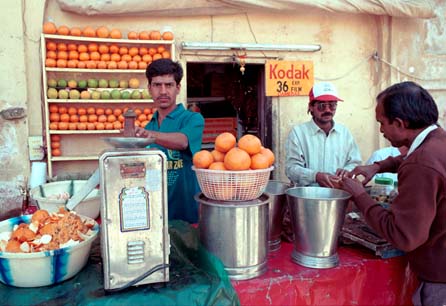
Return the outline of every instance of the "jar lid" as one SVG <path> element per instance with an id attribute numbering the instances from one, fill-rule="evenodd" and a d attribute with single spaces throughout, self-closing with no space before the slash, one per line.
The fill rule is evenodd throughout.
<path id="1" fill-rule="evenodd" d="M 376 177 L 374 181 L 376 184 L 387 185 L 393 185 L 393 180 L 390 178 L 382 177 L 378 177 L 377 178 Z"/>

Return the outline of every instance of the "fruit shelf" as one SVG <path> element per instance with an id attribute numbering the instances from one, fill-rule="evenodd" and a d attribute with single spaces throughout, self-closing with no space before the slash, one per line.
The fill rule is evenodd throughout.
<path id="1" fill-rule="evenodd" d="M 118 128 L 111 129 L 108 127 L 105 129 L 97 124 L 93 129 L 86 129 L 79 120 L 78 129 L 50 129 L 50 108 L 64 107 L 77 109 L 91 107 L 97 109 L 123 110 L 126 107 L 150 111 L 146 113 L 148 121 L 153 110 L 153 100 L 144 96 L 141 98 L 93 99 L 87 95 L 79 99 L 78 96 L 72 99 L 48 97 L 48 88 L 55 86 L 48 82 L 50 79 L 75 80 L 75 81 L 86 80 L 86 79 L 105 79 L 110 82 L 112 79 L 129 81 L 131 78 L 139 80 L 139 88 L 119 87 L 95 88 L 88 86 L 87 88 L 74 88 L 63 85 L 64 87 L 55 89 L 64 89 L 69 92 L 70 90 L 77 89 L 79 91 L 110 91 L 116 89 L 122 91 L 145 90 L 140 87 L 148 81 L 145 79 L 145 66 L 150 63 L 150 55 L 153 60 L 161 56 L 175 58 L 175 40 L 130 40 L 130 39 L 112 39 L 112 38 L 83 37 L 41 34 L 42 75 L 43 74 L 44 129 L 45 141 L 47 148 L 48 177 L 57 175 L 69 174 L 69 172 L 85 171 L 85 174 L 91 173 L 98 165 L 99 156 L 103 150 L 110 148 L 108 144 L 101 140 L 101 133 L 104 136 L 112 134 L 119 135 L 121 131 L 118 123 Z M 112 55 L 118 54 L 116 52 L 112 52 L 112 46 L 129 50 L 129 55 L 132 55 L 132 59 L 127 61 L 129 69 L 121 68 L 126 66 L 118 66 L 119 62 L 112 59 Z M 110 48 L 110 53 L 90 50 L 90 46 Z M 87 53 L 90 60 L 83 60 L 80 56 L 81 53 Z M 73 59 L 69 51 L 76 51 L 79 57 Z M 130 54 L 130 50 L 137 49 L 140 53 Z M 76 65 L 67 65 L 70 60 L 76 61 Z M 47 65 L 47 60 L 51 59 L 54 66 Z M 111 59 L 102 60 L 104 53 Z M 86 65 L 88 62 L 94 62 L 92 67 Z M 144 53 L 155 50 L 156 53 Z M 88 51 L 81 51 L 81 46 Z M 59 59 L 65 64 L 58 64 Z M 99 60 L 97 58 L 100 53 L 101 59 Z M 141 125 L 147 121 L 140 121 Z M 96 59 L 92 58 L 94 52 Z M 135 66 L 134 61 L 139 65 Z M 48 49 L 50 45 L 53 49 Z M 124 54 L 121 55 L 122 61 Z M 146 58 L 149 55 L 149 61 Z"/>

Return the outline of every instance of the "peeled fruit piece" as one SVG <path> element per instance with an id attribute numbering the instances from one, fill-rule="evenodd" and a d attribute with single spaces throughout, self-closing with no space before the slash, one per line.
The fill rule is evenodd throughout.
<path id="1" fill-rule="evenodd" d="M 121 98 L 124 99 L 130 99 L 131 94 L 130 93 L 130 92 L 126 90 L 121 93 Z"/>
<path id="2" fill-rule="evenodd" d="M 131 94 L 131 99 L 141 99 L 141 94 L 139 90 L 133 90 Z"/>
<path id="3" fill-rule="evenodd" d="M 92 92 L 91 93 L 91 99 L 97 100 L 101 99 L 101 92 L 96 90 Z"/>
<path id="4" fill-rule="evenodd" d="M 73 89 L 69 91 L 69 98 L 72 99 L 79 99 L 80 97 L 80 93 L 77 89 Z"/>
<path id="5" fill-rule="evenodd" d="M 138 79 L 136 78 L 131 78 L 129 81 L 129 87 L 134 89 L 139 88 L 140 83 Z"/>
<path id="6" fill-rule="evenodd" d="M 127 80 L 120 80 L 119 83 L 119 87 L 122 88 L 128 88 L 129 85 Z"/>
<path id="7" fill-rule="evenodd" d="M 63 88 L 67 87 L 67 81 L 63 79 L 59 79 L 61 80 L 58 80 L 57 85 L 58 87 L 62 87 Z"/>
<path id="8" fill-rule="evenodd" d="M 101 99 L 111 99 L 111 95 L 109 91 L 105 90 L 101 92 Z"/>
<path id="9" fill-rule="evenodd" d="M 98 86 L 98 80 L 94 79 L 88 79 L 87 82 L 87 86 L 90 88 L 97 88 Z"/>
<path id="10" fill-rule="evenodd" d="M 48 79 L 47 84 L 48 82 L 48 87 L 54 88 L 57 87 L 57 80 L 53 79 Z"/>
<path id="11" fill-rule="evenodd" d="M 77 81 L 72 79 L 73 80 L 69 80 L 67 83 L 68 87 L 71 88 L 76 88 L 77 86 Z"/>
<path id="12" fill-rule="evenodd" d="M 87 81 L 85 80 L 82 80 L 78 81 L 78 88 L 87 88 Z"/>
<path id="13" fill-rule="evenodd" d="M 58 95 L 59 99 L 68 99 L 69 95 L 69 92 L 67 90 L 63 89 L 62 89 L 58 91 Z"/>
<path id="14" fill-rule="evenodd" d="M 98 87 L 103 88 L 107 88 L 109 85 L 107 80 L 105 79 L 100 79 L 98 82 Z"/>
<path id="15" fill-rule="evenodd" d="M 113 90 L 112 90 L 110 94 L 111 94 L 111 98 L 114 99 L 119 99 L 121 98 L 121 94 L 119 90 L 115 89 Z"/>
<path id="16" fill-rule="evenodd" d="M 144 89 L 141 93 L 141 98 L 144 99 L 151 99 L 151 96 L 148 90 L 149 89 Z"/>
<path id="17" fill-rule="evenodd" d="M 58 93 L 57 89 L 53 88 L 49 88 L 47 92 L 47 97 L 50 99 L 57 99 L 58 97 Z"/>
<path id="18" fill-rule="evenodd" d="M 115 79 L 111 79 L 110 81 L 109 79 L 109 87 L 112 88 L 119 88 L 119 81 Z"/>

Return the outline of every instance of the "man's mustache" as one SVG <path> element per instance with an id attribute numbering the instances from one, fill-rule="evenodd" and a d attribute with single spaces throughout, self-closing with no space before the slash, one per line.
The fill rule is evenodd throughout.
<path id="1" fill-rule="evenodd" d="M 334 115 L 330 112 L 326 112 L 321 115 L 323 116 L 330 115 Z"/>

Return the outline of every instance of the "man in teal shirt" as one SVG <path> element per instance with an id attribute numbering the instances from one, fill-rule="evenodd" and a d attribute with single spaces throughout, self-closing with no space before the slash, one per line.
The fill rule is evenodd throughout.
<path id="1" fill-rule="evenodd" d="M 193 196 L 200 191 L 196 176 L 192 168 L 192 156 L 201 149 L 202 137 L 204 126 L 204 119 L 200 113 L 193 112 L 186 110 L 182 104 L 176 104 L 176 99 L 181 87 L 180 83 L 183 76 L 183 71 L 180 64 L 169 59 L 161 59 L 153 62 L 146 68 L 146 76 L 148 80 L 148 88 L 157 109 L 149 123 L 143 128 L 136 127 L 135 136 L 153 138 L 155 142 L 149 146 L 161 150 L 167 155 L 168 208 L 168 220 L 178 219 L 193 223 L 198 222 L 198 206 Z"/>

